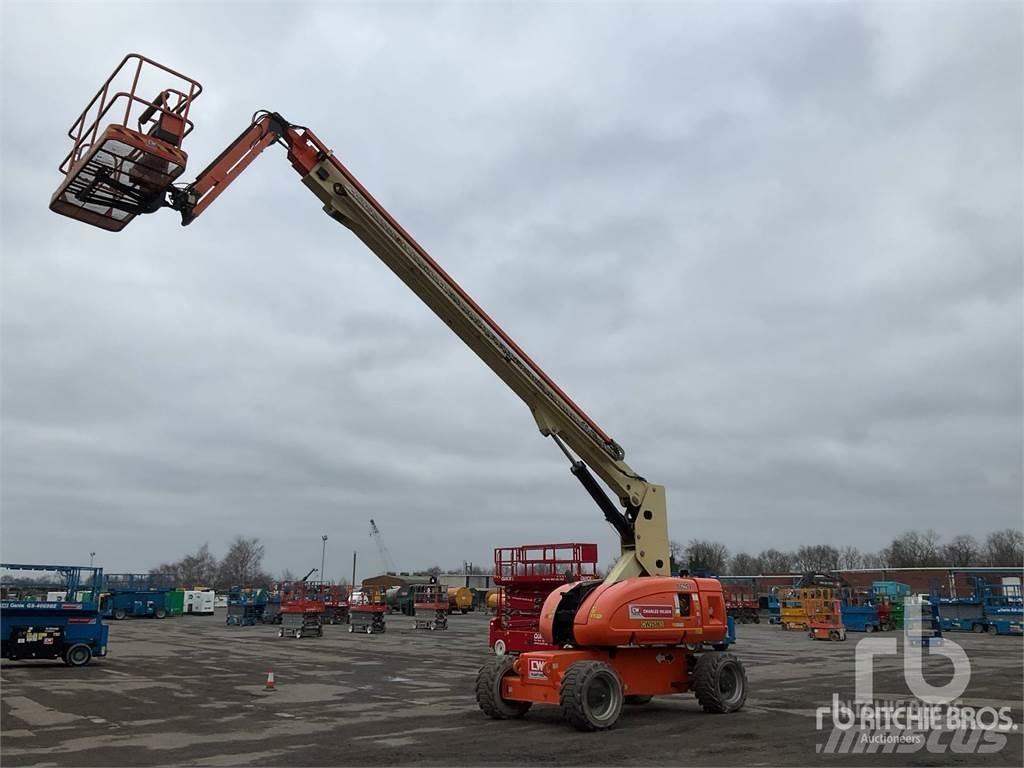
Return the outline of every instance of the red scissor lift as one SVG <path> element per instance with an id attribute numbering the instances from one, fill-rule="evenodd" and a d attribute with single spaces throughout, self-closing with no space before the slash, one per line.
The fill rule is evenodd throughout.
<path id="1" fill-rule="evenodd" d="M 331 624 L 346 624 L 349 620 L 349 588 L 346 586 L 330 584 L 332 585 L 324 585 L 321 591 L 321 598 L 325 605 L 324 622 Z"/>
<path id="2" fill-rule="evenodd" d="M 280 610 L 281 622 L 279 637 L 289 636 L 299 638 L 306 636 L 315 636 L 319 637 L 323 635 L 323 620 L 325 605 L 320 593 L 320 584 L 313 582 L 293 582 L 282 585 Z"/>
<path id="3" fill-rule="evenodd" d="M 547 596 L 562 584 L 598 578 L 598 548 L 596 544 L 578 543 L 560 543 L 495 549 L 494 583 L 498 586 L 496 612 L 490 622 L 489 643 L 496 655 L 555 649 L 539 634 L 539 624 L 542 607 Z"/>
<path id="4" fill-rule="evenodd" d="M 381 633 L 386 631 L 385 613 L 386 609 L 385 591 L 383 587 L 364 585 L 352 590 L 349 595 L 349 632 L 363 631 L 368 634 Z"/>
<path id="5" fill-rule="evenodd" d="M 414 629 L 444 630 L 447 628 L 447 614 L 449 606 L 449 598 L 447 585 L 438 584 L 420 584 L 412 586 L 415 617 Z"/>

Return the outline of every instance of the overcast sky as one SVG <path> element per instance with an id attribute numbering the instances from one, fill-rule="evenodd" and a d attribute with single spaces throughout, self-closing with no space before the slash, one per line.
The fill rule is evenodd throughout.
<path id="1" fill-rule="evenodd" d="M 672 538 L 718 538 L 735 551 L 825 542 L 877 550 L 903 529 L 932 527 L 945 536 L 1022 525 L 1022 7 L 1019 3 L 779 4 L 342 5 L 165 4 L 2 2 L 2 556 L 6 562 L 96 562 L 111 571 L 142 570 L 208 543 L 218 556 L 236 533 L 262 538 L 271 572 L 319 566 L 321 534 L 328 533 L 327 576 L 342 576 L 358 549 L 361 577 L 381 568 L 367 525 L 373 516 L 401 568 L 490 561 L 492 547 L 555 541 L 598 541 L 603 564 L 615 557 L 616 538 L 522 403 L 348 231 L 329 220 L 275 146 L 187 230 L 170 210 L 137 220 L 116 236 L 47 211 L 72 121 L 126 51 L 139 51 L 197 78 L 207 88 L 191 113 L 198 127 L 186 141 L 191 178 L 264 107 L 313 129 L 414 236 L 624 448 L 632 468 L 667 487 Z"/>

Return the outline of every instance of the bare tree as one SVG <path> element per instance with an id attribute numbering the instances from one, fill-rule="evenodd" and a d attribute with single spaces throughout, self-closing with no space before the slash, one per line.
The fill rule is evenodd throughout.
<path id="1" fill-rule="evenodd" d="M 728 551 L 724 544 L 712 541 L 692 539 L 686 547 L 686 560 L 688 570 L 709 572 L 713 574 L 721 574 L 725 572 L 728 556 Z"/>
<path id="2" fill-rule="evenodd" d="M 258 538 L 245 538 L 237 535 L 220 564 L 218 581 L 220 586 L 227 587 L 234 585 L 244 586 L 255 585 L 267 580 L 262 571 L 262 560 L 264 556 L 265 549 Z"/>
<path id="3" fill-rule="evenodd" d="M 773 548 L 762 551 L 758 557 L 762 566 L 763 573 L 768 574 L 785 574 L 790 573 L 793 569 L 793 555 Z"/>
<path id="4" fill-rule="evenodd" d="M 212 586 L 216 580 L 218 569 L 217 559 L 209 551 L 208 544 L 204 543 L 195 553 L 186 556 L 177 564 L 180 583 L 184 586 Z"/>
<path id="5" fill-rule="evenodd" d="M 1008 528 L 1003 530 L 992 532 L 986 539 L 985 547 L 988 565 L 993 566 L 1008 566 L 1021 567 L 1024 563 L 1024 533 L 1017 529 Z"/>
<path id="6" fill-rule="evenodd" d="M 923 531 L 908 531 L 901 534 L 892 542 L 887 551 L 887 557 L 890 567 L 904 567 L 908 568 L 937 566 L 942 565 L 940 553 L 938 533 L 930 529 Z"/>
<path id="7" fill-rule="evenodd" d="M 980 565 L 981 548 L 978 542 L 972 535 L 957 535 L 948 543 L 942 547 L 942 559 L 946 565 L 961 567 Z"/>
<path id="8" fill-rule="evenodd" d="M 884 549 L 877 553 L 865 553 L 863 556 L 863 568 L 884 568 L 889 567 L 887 550 Z"/>
<path id="9" fill-rule="evenodd" d="M 760 575 L 762 571 L 761 566 L 761 561 L 757 558 L 746 553 L 737 553 L 731 560 L 729 571 L 731 575 L 748 576 Z"/>
<path id="10" fill-rule="evenodd" d="M 839 548 L 838 568 L 845 570 L 850 570 L 864 567 L 864 557 L 858 548 L 849 545 Z"/>
<path id="11" fill-rule="evenodd" d="M 685 562 L 685 553 L 684 548 L 678 541 L 670 541 L 669 545 L 670 563 L 670 574 L 677 574 Z"/>
<path id="12" fill-rule="evenodd" d="M 839 550 L 829 545 L 804 545 L 799 547 L 795 555 L 795 565 L 798 570 L 805 572 L 825 572 L 837 569 L 840 557 Z"/>
<path id="13" fill-rule="evenodd" d="M 176 586 L 182 582 L 180 570 L 180 563 L 163 563 L 149 570 L 150 575 L 159 576 L 169 583 Z"/>

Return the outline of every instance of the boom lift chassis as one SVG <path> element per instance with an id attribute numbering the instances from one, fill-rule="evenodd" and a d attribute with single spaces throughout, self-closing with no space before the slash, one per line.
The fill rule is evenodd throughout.
<path id="1" fill-rule="evenodd" d="M 68 130 L 73 146 L 59 167 L 65 177 L 50 201 L 52 211 L 116 232 L 137 216 L 168 208 L 179 211 L 184 225 L 193 223 L 266 147 L 280 143 L 305 186 L 320 200 L 327 215 L 354 233 L 528 405 L 542 435 L 551 437 L 570 462 L 570 469 L 619 535 L 622 553 L 604 580 L 584 580 L 555 590 L 542 605 L 540 634 L 557 648 L 492 659 L 478 674 L 477 700 L 484 713 L 498 719 L 522 716 L 533 703 L 559 703 L 566 719 L 580 730 L 604 730 L 615 725 L 624 703 L 642 703 L 652 696 L 694 691 L 705 710 L 735 712 L 746 699 L 746 671 L 732 654 L 698 650 L 724 642 L 728 631 L 721 585 L 716 579 L 670 577 L 665 488 L 647 481 L 624 462 L 625 453 L 414 240 L 312 131 L 270 111 L 257 111 L 248 127 L 189 185 L 176 184 L 188 160 L 180 145 L 192 128 L 189 109 L 203 89 L 197 81 L 139 55 L 129 53 Z M 598 479 L 611 490 L 618 506 L 601 487 Z M 145 91 L 154 76 L 162 85 Z"/>

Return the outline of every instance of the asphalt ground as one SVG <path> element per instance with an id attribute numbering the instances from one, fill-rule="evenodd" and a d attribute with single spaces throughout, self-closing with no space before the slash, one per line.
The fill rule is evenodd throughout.
<path id="1" fill-rule="evenodd" d="M 534 707 L 523 720 L 491 721 L 478 710 L 474 694 L 475 673 L 488 656 L 486 615 L 452 615 L 447 632 L 415 630 L 409 617 L 391 616 L 385 635 L 349 634 L 345 626 L 327 626 L 323 638 L 280 639 L 272 626 L 228 627 L 222 610 L 215 616 L 112 622 L 108 656 L 80 669 L 54 662 L 4 662 L 0 668 L 0 760 L 4 766 L 453 765 L 517 764 L 522 765 L 1022 765 L 1023 643 L 1021 638 L 966 634 L 946 635 L 963 647 L 971 663 L 970 681 L 959 701 L 975 709 L 1007 707 L 1017 728 L 1007 733 L 927 731 L 903 745 L 864 742 L 852 732 L 832 731 L 832 715 L 823 715 L 821 731 L 816 726 L 817 707 L 829 707 L 834 693 L 843 701 L 853 699 L 856 633 L 846 642 L 821 642 L 765 624 L 740 626 L 736 652 L 747 668 L 750 692 L 744 710 L 730 715 L 705 714 L 690 695 L 657 698 L 643 707 L 627 707 L 616 729 L 602 733 L 577 733 L 562 721 L 557 707 Z M 875 658 L 874 697 L 896 701 L 909 698 L 902 655 Z M 944 657 L 924 657 L 924 678 L 936 685 L 950 681 L 954 667 Z M 269 669 L 275 674 L 275 691 L 264 689 Z"/>

